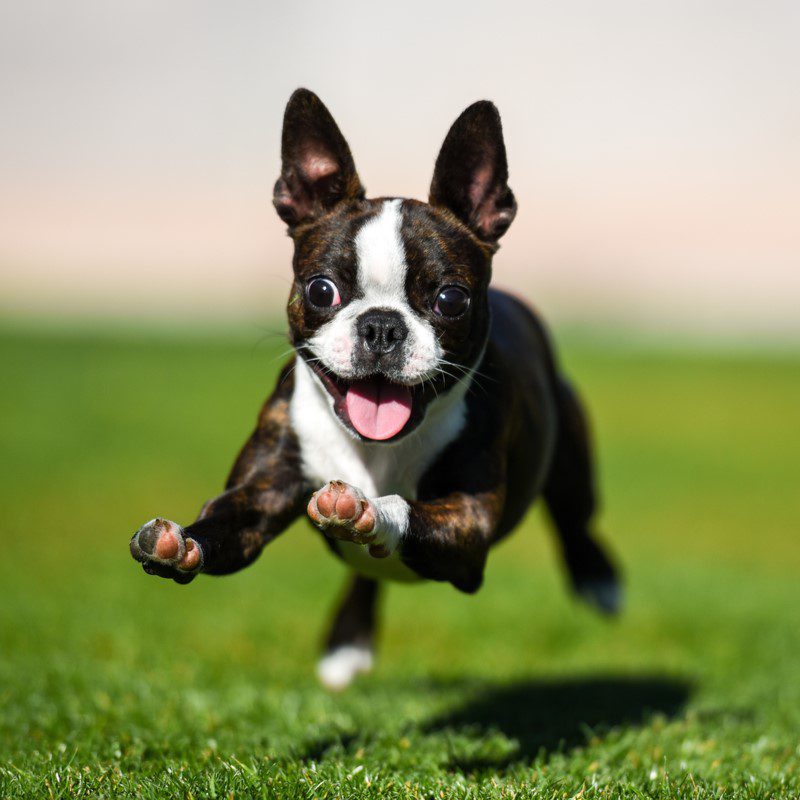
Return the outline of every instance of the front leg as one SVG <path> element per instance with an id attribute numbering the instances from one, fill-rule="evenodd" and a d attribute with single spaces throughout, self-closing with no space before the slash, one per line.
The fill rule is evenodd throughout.
<path id="1" fill-rule="evenodd" d="M 452 583 L 456 588 L 467 593 L 474 593 L 480 588 L 489 548 L 497 540 L 505 493 L 502 487 L 495 490 L 476 493 L 454 492 L 444 497 L 425 501 L 412 501 L 409 505 L 408 527 L 400 547 L 401 557 L 405 564 L 424 578 Z"/>
<path id="2" fill-rule="evenodd" d="M 299 472 L 276 468 L 268 474 L 259 473 L 248 482 L 232 488 L 205 504 L 197 520 L 185 528 L 162 517 L 148 522 L 133 536 L 130 545 L 131 555 L 143 565 L 145 572 L 187 583 L 200 572 L 220 575 L 238 571 L 255 561 L 264 547 L 285 529 L 301 512 L 306 489 Z"/>
<path id="3" fill-rule="evenodd" d="M 503 503 L 503 490 L 473 494 L 457 492 L 440 499 L 428 501 L 408 501 L 396 495 L 367 499 L 360 490 L 341 481 L 332 481 L 313 494 L 307 510 L 311 520 L 327 534 L 335 538 L 365 545 L 372 557 L 383 558 L 398 550 L 402 561 L 422 578 L 449 582 L 462 591 L 472 593 L 480 587 L 489 547 L 495 539 Z"/>
<path id="4" fill-rule="evenodd" d="M 151 520 L 135 533 L 130 543 L 131 555 L 143 565 L 145 572 L 186 584 L 199 573 L 224 574 L 239 570 L 253 562 L 265 546 L 284 530 L 301 512 L 309 489 L 302 475 L 298 443 L 289 422 L 288 405 L 293 387 L 290 365 L 286 366 L 272 396 L 262 409 L 257 428 L 242 450 L 232 470 L 224 493 L 205 504 L 197 520 L 186 528 L 163 518 Z"/>

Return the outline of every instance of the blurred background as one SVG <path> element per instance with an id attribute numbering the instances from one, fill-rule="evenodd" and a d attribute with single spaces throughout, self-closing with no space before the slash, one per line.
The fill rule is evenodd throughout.
<path id="1" fill-rule="evenodd" d="M 4 311 L 15 316 L 86 318 L 260 319 L 284 305 L 291 247 L 269 201 L 278 166 L 282 109 L 292 89 L 304 84 L 323 97 L 349 140 L 368 193 L 426 198 L 435 155 L 451 122 L 469 102 L 486 97 L 496 101 L 504 119 L 511 175 L 521 210 L 496 262 L 496 282 L 525 290 L 552 318 L 667 331 L 778 339 L 800 336 L 800 224 L 800 48 L 800 6 L 794 2 L 510 2 L 495 10 L 480 4 L 411 1 L 388 9 L 376 3 L 171 2 L 82 0 L 67 4 L 36 1 L 0 5 L 0 94 L 5 120 L 0 133 L 0 291 Z"/>
<path id="2" fill-rule="evenodd" d="M 317 795 L 344 796 L 363 778 L 363 797 L 445 797 L 482 796 L 609 797 L 604 788 L 624 780 L 634 796 L 687 797 L 799 797 L 800 702 L 800 424 L 800 5 L 796 2 L 461 2 L 260 2 L 29 0 L 0 3 L 0 460 L 0 797 L 79 796 L 253 796 L 270 784 L 280 797 Z M 594 429 L 602 504 L 598 525 L 623 567 L 627 609 L 613 624 L 575 602 L 564 579 L 559 554 L 539 508 L 490 557 L 484 588 L 472 599 L 441 583 L 387 590 L 377 672 L 342 697 L 327 696 L 313 679 L 319 640 L 346 571 L 301 519 L 243 573 L 218 580 L 201 576 L 186 588 L 145 575 L 127 553 L 131 533 L 157 514 L 185 524 L 218 492 L 286 356 L 284 307 L 290 283 L 290 242 L 271 206 L 284 104 L 298 85 L 316 90 L 341 124 L 369 194 L 425 198 L 439 146 L 459 111 L 478 98 L 492 98 L 501 110 L 519 213 L 495 260 L 495 280 L 533 301 L 552 324 L 562 363 L 584 395 Z"/>

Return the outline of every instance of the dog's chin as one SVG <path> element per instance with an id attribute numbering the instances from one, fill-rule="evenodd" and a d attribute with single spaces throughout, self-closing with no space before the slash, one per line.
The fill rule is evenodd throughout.
<path id="1" fill-rule="evenodd" d="M 354 436 L 366 442 L 389 443 L 399 441 L 417 428 L 424 418 L 428 406 L 432 399 L 447 390 L 445 386 L 434 386 L 431 381 L 422 381 L 410 385 L 398 382 L 381 373 L 375 373 L 362 378 L 344 378 L 329 370 L 316 359 L 304 359 L 332 400 L 334 410 L 339 420 Z"/>

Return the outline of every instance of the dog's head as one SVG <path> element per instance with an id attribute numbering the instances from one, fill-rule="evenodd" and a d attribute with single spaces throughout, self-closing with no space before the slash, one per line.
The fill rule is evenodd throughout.
<path id="1" fill-rule="evenodd" d="M 350 432 L 366 440 L 394 441 L 412 430 L 423 420 L 429 401 L 450 391 L 458 382 L 468 380 L 483 352 L 489 329 L 488 288 L 492 258 L 500 238 L 514 219 L 516 203 L 507 183 L 508 170 L 499 114 L 491 102 L 478 102 L 466 109 L 451 127 L 437 159 L 428 203 L 404 199 L 366 199 L 349 147 L 328 110 L 315 94 L 301 88 L 292 95 L 285 112 L 282 142 L 282 173 L 275 186 L 274 203 L 294 242 L 294 281 L 288 305 L 291 338 L 300 358 L 305 360 L 328 395 L 339 420 Z"/>

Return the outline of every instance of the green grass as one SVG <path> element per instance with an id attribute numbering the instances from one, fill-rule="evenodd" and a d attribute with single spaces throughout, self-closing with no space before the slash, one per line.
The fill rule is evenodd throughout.
<path id="1" fill-rule="evenodd" d="M 550 534 L 538 511 L 491 556 L 483 590 L 469 598 L 442 584 L 389 588 L 377 671 L 341 696 L 318 689 L 312 673 L 319 639 L 345 571 L 307 526 L 297 525 L 269 548 L 255 566 L 233 577 L 200 578 L 186 588 L 146 576 L 127 554 L 128 538 L 141 522 L 159 513 L 186 523 L 219 488 L 272 383 L 284 343 L 258 334 L 226 338 L 34 333 L 8 328 L 0 334 L 0 439 L 2 454 L 0 553 L 0 797 L 544 797 L 800 797 L 800 459 L 800 360 L 790 354 L 763 357 L 677 351 L 571 336 L 562 343 L 562 357 L 588 399 L 597 433 L 604 504 L 601 524 L 626 568 L 627 608 L 618 621 L 604 621 L 569 598 Z"/>

